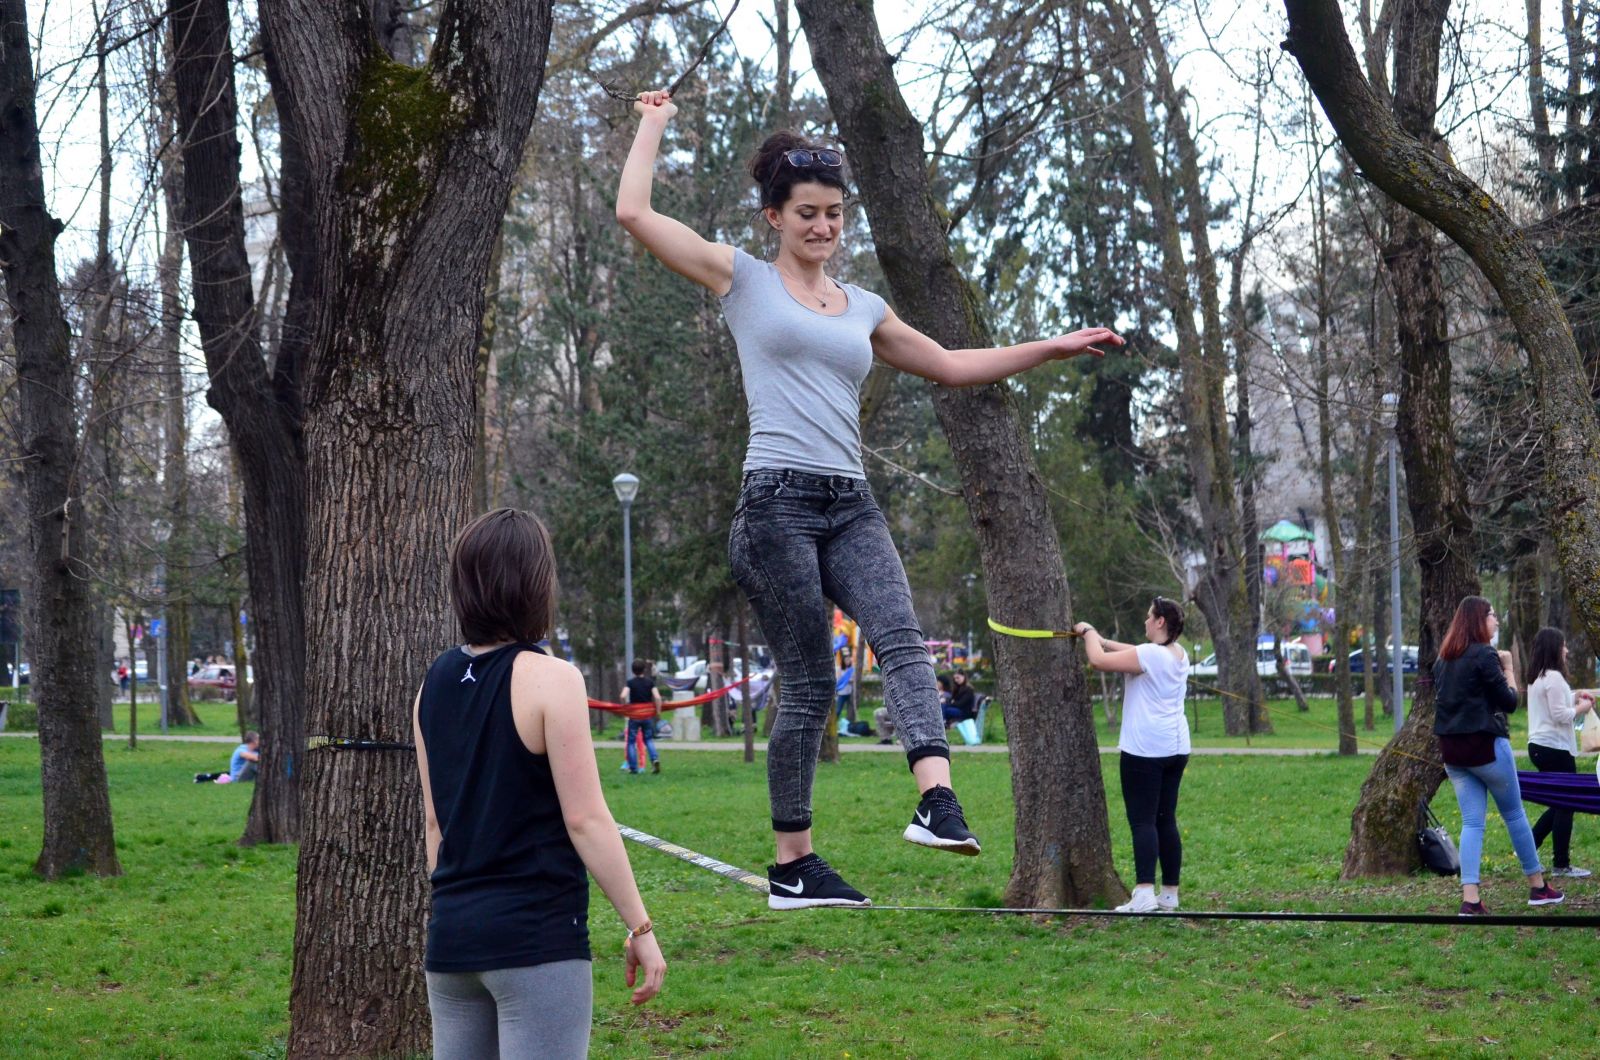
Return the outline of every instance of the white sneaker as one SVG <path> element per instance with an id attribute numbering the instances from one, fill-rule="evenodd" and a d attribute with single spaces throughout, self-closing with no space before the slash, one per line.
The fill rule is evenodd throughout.
<path id="1" fill-rule="evenodd" d="M 1115 907 L 1115 911 L 1121 913 L 1151 913 L 1159 911 L 1161 907 L 1153 891 L 1136 887 L 1128 903 Z"/>
<path id="2" fill-rule="evenodd" d="M 1159 908 L 1163 911 L 1175 911 L 1179 909 L 1180 905 L 1178 894 L 1170 894 L 1163 892 L 1159 892 L 1156 899 Z"/>
<path id="3" fill-rule="evenodd" d="M 1575 878 L 1587 878 L 1592 875 L 1591 871 L 1583 868 L 1569 866 L 1552 869 L 1550 875 L 1556 877 Z"/>

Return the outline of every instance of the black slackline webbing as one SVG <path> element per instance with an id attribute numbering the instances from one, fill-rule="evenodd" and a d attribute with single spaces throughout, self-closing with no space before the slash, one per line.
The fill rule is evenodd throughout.
<path id="1" fill-rule="evenodd" d="M 1114 910 L 1035 907 L 1010 908 L 1006 907 L 876 905 L 860 907 L 817 907 L 850 911 L 864 911 L 1079 917 L 1084 918 L 1129 918 L 1274 922 L 1310 922 L 1461 926 L 1521 926 L 1547 928 L 1600 928 L 1600 915 L 1511 915 L 1493 914 L 1467 917 L 1445 914 L 1394 914 L 1278 911 L 1266 912 L 1176 910 L 1145 913 L 1119 912 Z M 618 830 L 627 839 L 700 867 L 766 895 L 770 890 L 764 877 L 619 823 Z"/>

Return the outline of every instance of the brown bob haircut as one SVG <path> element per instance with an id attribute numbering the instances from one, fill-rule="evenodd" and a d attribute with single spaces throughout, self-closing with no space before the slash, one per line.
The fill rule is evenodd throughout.
<path id="1" fill-rule="evenodd" d="M 1439 657 L 1447 661 L 1461 658 L 1472 644 L 1488 643 L 1490 639 L 1488 617 L 1493 608 L 1488 600 L 1480 596 L 1467 596 L 1460 602 L 1439 648 Z"/>
<path id="2" fill-rule="evenodd" d="M 548 635 L 553 625 L 558 584 L 550 537 L 544 524 L 531 513 L 504 507 L 475 518 L 457 535 L 450 552 L 450 591 L 454 610 L 466 644 L 489 644 L 504 641 L 535 642 Z"/>

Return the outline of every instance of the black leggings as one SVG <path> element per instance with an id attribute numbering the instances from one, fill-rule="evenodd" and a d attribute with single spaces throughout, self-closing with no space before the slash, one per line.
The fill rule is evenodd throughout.
<path id="1" fill-rule="evenodd" d="M 1553 868 L 1570 868 L 1570 841 L 1573 819 L 1573 810 L 1552 807 L 1546 809 L 1534 825 L 1532 831 L 1536 847 L 1542 844 L 1547 835 L 1553 835 Z M 1574 756 L 1567 751 L 1530 743 L 1528 747 L 1530 757 L 1538 772 L 1575 774 L 1577 770 Z"/>
<path id="2" fill-rule="evenodd" d="M 1136 883 L 1154 885 L 1156 864 L 1159 860 L 1163 885 L 1177 887 L 1180 881 L 1182 846 L 1175 814 L 1181 780 L 1189 755 L 1180 755 L 1158 758 L 1149 758 L 1122 752 L 1120 756 L 1120 772 L 1122 792 L 1133 840 Z"/>

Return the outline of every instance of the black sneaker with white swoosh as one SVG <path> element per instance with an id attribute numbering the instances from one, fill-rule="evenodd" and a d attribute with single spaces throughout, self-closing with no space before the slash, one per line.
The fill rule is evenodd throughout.
<path id="1" fill-rule="evenodd" d="M 978 839 L 966 825 L 962 809 L 952 790 L 942 786 L 935 786 L 924 793 L 912 820 L 903 833 L 903 838 L 912 843 L 968 856 L 979 855 L 981 848 Z"/>
<path id="2" fill-rule="evenodd" d="M 850 886 L 818 855 L 811 853 L 797 860 L 781 865 L 771 865 L 768 869 L 769 893 L 768 908 L 775 910 L 790 910 L 820 906 L 871 906 L 871 900 Z"/>

